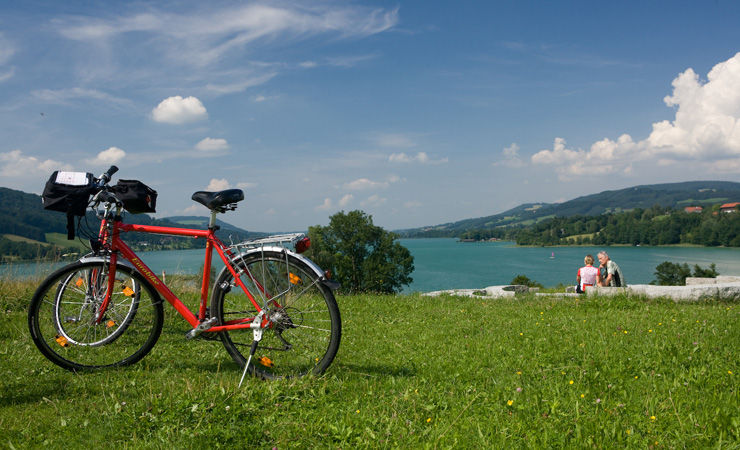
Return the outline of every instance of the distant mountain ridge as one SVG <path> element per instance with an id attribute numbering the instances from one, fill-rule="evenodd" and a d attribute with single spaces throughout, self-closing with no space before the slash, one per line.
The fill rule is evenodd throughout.
<path id="1" fill-rule="evenodd" d="M 41 196 L 20 191 L 0 187 L 0 235 L 6 234 L 23 237 L 43 243 L 49 241 L 45 238 L 48 233 L 66 233 L 66 217 L 63 213 L 44 210 L 42 206 Z M 205 229 L 209 220 L 207 217 L 189 216 L 156 219 L 146 214 L 127 214 L 125 220 L 130 223 L 153 225 L 168 227 L 187 227 Z M 222 221 L 218 219 L 217 223 L 222 229 L 216 233 L 227 242 L 230 236 L 237 241 L 254 237 L 264 236 L 265 233 L 248 231 Z M 144 235 L 138 232 L 136 240 L 145 240 L 150 239 L 154 242 L 161 239 L 155 235 Z M 88 222 L 92 223 L 96 222 L 94 215 L 88 210 Z"/>
<path id="2" fill-rule="evenodd" d="M 467 231 L 532 225 L 553 217 L 568 217 L 578 215 L 596 215 L 612 212 L 626 211 L 636 208 L 649 208 L 657 204 L 663 207 L 681 208 L 689 206 L 711 206 L 718 203 L 740 202 L 740 183 L 727 181 L 691 181 L 685 182 L 637 186 L 618 190 L 611 190 L 580 197 L 561 203 L 526 203 L 499 214 L 478 218 L 469 219 L 438 225 L 397 231 L 402 237 L 456 237 Z"/>

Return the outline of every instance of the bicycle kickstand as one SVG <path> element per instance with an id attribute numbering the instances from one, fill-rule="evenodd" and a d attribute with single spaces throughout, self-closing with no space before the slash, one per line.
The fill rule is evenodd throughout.
<path id="1" fill-rule="evenodd" d="M 257 347 L 262 337 L 263 330 L 262 326 L 262 319 L 264 315 L 264 310 L 256 316 L 250 325 L 250 327 L 253 331 L 254 339 L 251 345 L 249 357 L 248 358 L 242 375 L 238 387 L 240 388 L 242 384 L 249 367 L 251 360 L 256 352 Z"/>

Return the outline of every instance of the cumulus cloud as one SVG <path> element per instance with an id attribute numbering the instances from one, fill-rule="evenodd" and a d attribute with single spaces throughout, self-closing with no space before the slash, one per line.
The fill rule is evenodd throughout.
<path id="1" fill-rule="evenodd" d="M 207 152 L 214 152 L 228 149 L 230 144 L 224 139 L 215 139 L 207 137 L 196 144 L 195 148 L 200 151 Z"/>
<path id="2" fill-rule="evenodd" d="M 229 189 L 232 187 L 226 179 L 212 179 L 206 189 L 206 191 L 218 191 L 222 190 Z"/>
<path id="3" fill-rule="evenodd" d="M 334 208 L 332 200 L 329 198 L 325 198 L 322 204 L 315 207 L 314 209 L 317 211 L 328 211 Z"/>
<path id="4" fill-rule="evenodd" d="M 9 177 L 19 178 L 26 177 L 31 174 L 45 174 L 50 176 L 54 170 L 74 170 L 72 165 L 48 159 L 42 161 L 33 156 L 25 156 L 21 150 L 17 149 L 9 152 L 0 153 L 0 173 L 5 177 Z"/>
<path id="5" fill-rule="evenodd" d="M 527 163 L 520 158 L 518 153 L 520 149 L 517 143 L 512 143 L 511 146 L 507 147 L 502 150 L 503 157 L 504 158 L 494 164 L 494 166 L 503 166 L 511 168 L 517 168 L 525 166 Z"/>
<path id="6" fill-rule="evenodd" d="M 349 205 L 353 200 L 354 196 L 350 194 L 348 194 L 344 196 L 339 200 L 338 205 L 340 207 L 345 207 Z"/>
<path id="7" fill-rule="evenodd" d="M 116 164 L 125 158 L 126 152 L 119 148 L 115 147 L 111 147 L 106 150 L 100 152 L 95 159 L 87 161 L 91 164 L 100 165 L 107 165 Z"/>
<path id="8" fill-rule="evenodd" d="M 350 194 L 345 195 L 335 204 L 331 198 L 325 198 L 322 204 L 315 207 L 314 210 L 319 211 L 330 211 L 336 208 L 343 208 L 347 206 L 354 200 L 354 196 Z"/>
<path id="9" fill-rule="evenodd" d="M 448 158 L 444 158 L 437 160 L 431 160 L 425 152 L 419 152 L 415 155 L 411 156 L 405 153 L 391 154 L 388 160 L 393 163 L 402 163 L 406 164 L 408 163 L 431 164 L 442 164 L 448 162 Z"/>
<path id="10" fill-rule="evenodd" d="M 208 115 L 206 109 L 200 100 L 192 96 L 185 98 L 178 96 L 174 96 L 166 99 L 159 103 L 159 105 L 153 109 L 151 114 L 153 119 L 158 122 L 173 124 L 183 124 L 207 119 Z"/>
<path id="11" fill-rule="evenodd" d="M 380 206 L 386 203 L 387 201 L 388 200 L 377 195 L 372 195 L 365 200 L 360 203 L 363 207 L 371 206 L 376 207 Z"/>
<path id="12" fill-rule="evenodd" d="M 622 134 L 616 141 L 606 138 L 591 145 L 588 150 L 567 148 L 565 138 L 556 138 L 552 150 L 543 150 L 530 157 L 533 164 L 554 165 L 561 179 L 570 179 L 583 174 L 599 175 L 608 173 L 632 175 L 635 163 L 648 161 L 652 164 L 666 166 L 674 164 L 678 161 L 693 161 L 703 164 L 703 169 L 719 173 L 726 172 L 728 167 L 740 167 L 740 74 L 740 52 L 733 57 L 716 65 L 709 73 L 705 82 L 691 69 L 687 69 L 672 81 L 673 93 L 663 99 L 667 106 L 675 109 L 675 117 L 673 121 L 666 120 L 653 124 L 652 131 L 646 140 L 635 142 L 629 134 Z"/>

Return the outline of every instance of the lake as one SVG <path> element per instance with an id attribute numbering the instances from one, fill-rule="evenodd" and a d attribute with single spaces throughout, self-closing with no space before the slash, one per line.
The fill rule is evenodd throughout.
<path id="1" fill-rule="evenodd" d="M 663 262 L 697 264 L 706 269 L 714 262 L 720 275 L 740 275 L 740 248 L 676 247 L 517 247 L 513 242 L 493 242 L 465 243 L 452 239 L 401 239 L 400 243 L 409 249 L 415 260 L 415 269 L 412 275 L 414 281 L 403 292 L 426 292 L 451 289 L 475 289 L 508 284 L 518 275 L 523 275 L 546 286 L 554 286 L 560 283 L 567 285 L 574 284 L 577 270 L 582 266 L 586 253 L 595 256 L 604 249 L 620 267 L 628 284 L 646 284 L 655 279 L 655 267 Z M 174 250 L 142 253 L 143 259 L 156 273 L 197 273 L 202 264 L 203 250 Z M 39 263 L 0 265 L 0 274 L 4 276 L 10 273 L 16 276 L 34 276 L 50 272 L 54 266 Z M 213 264 L 219 269 L 223 264 L 216 259 Z"/>

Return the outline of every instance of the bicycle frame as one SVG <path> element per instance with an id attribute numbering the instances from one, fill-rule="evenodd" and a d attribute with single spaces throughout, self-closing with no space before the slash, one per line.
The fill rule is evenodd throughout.
<path id="1" fill-rule="evenodd" d="M 230 247 L 226 246 L 215 234 L 215 229 L 211 228 L 205 230 L 145 225 L 126 224 L 117 220 L 104 221 L 101 225 L 101 232 L 109 258 L 109 284 L 113 284 L 115 280 L 115 272 L 119 254 L 145 278 L 152 286 L 194 329 L 203 323 L 206 319 L 209 294 L 210 275 L 214 248 L 242 290 L 256 309 L 259 317 L 262 307 L 241 280 L 232 262 L 235 256 Z M 120 237 L 120 232 L 135 232 L 206 239 L 206 244 L 203 277 L 200 292 L 200 306 L 197 316 L 174 294 Z M 246 317 L 233 323 L 212 326 L 202 331 L 215 332 L 230 330 L 247 329 L 251 327 L 254 317 Z M 102 304 L 98 320 L 101 320 L 107 307 L 108 297 Z M 258 283 L 257 288 L 265 295 L 269 296 Z M 259 327 L 264 327 L 268 325 L 265 318 Z M 249 274 L 250 278 L 256 283 L 255 279 Z M 112 286 L 107 290 L 112 293 Z"/>

